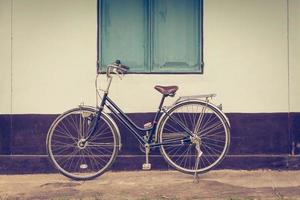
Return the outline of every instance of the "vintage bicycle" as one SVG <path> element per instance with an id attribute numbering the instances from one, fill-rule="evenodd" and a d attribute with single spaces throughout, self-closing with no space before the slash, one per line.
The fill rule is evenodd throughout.
<path id="1" fill-rule="evenodd" d="M 79 107 L 66 111 L 55 119 L 48 131 L 46 144 L 49 157 L 53 165 L 57 168 L 59 172 L 68 177 L 75 180 L 89 180 L 101 175 L 110 167 L 115 160 L 122 146 L 121 135 L 117 124 L 110 115 L 112 115 L 126 126 L 144 149 L 146 160 L 142 167 L 146 170 L 151 168 L 149 161 L 149 153 L 152 148 L 159 147 L 162 155 L 169 165 L 182 172 L 192 174 L 204 173 L 210 170 L 219 164 L 225 156 L 228 150 L 230 142 L 230 124 L 226 116 L 219 107 L 209 101 L 216 95 L 214 94 L 189 96 L 180 97 L 170 106 L 162 106 L 166 97 L 174 97 L 178 87 L 176 86 L 155 86 L 154 88 L 163 95 L 155 115 L 153 121 L 145 124 L 144 127 L 140 127 L 129 118 L 117 105 L 113 100 L 109 98 L 109 90 L 114 76 L 123 77 L 129 69 L 118 60 L 115 63 L 108 65 L 106 70 L 107 84 L 106 89 L 100 89 L 97 85 L 100 72 L 98 67 L 96 79 L 96 86 L 97 96 L 102 91 L 101 99 L 97 107 L 93 107 L 81 105 Z"/>

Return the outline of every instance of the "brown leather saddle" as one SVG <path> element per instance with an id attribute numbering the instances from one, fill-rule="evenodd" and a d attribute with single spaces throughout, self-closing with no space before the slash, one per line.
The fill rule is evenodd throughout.
<path id="1" fill-rule="evenodd" d="M 178 86 L 164 86 L 156 85 L 154 88 L 159 92 L 164 95 L 167 96 L 174 96 L 176 91 L 178 90 Z"/>

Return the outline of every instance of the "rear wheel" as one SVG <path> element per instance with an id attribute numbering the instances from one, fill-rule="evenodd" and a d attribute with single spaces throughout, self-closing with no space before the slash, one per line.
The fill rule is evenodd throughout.
<path id="1" fill-rule="evenodd" d="M 113 123 L 105 114 L 101 114 L 100 120 L 97 122 L 96 130 L 90 139 L 86 140 L 91 122 L 96 116 L 96 110 L 92 108 L 75 108 L 64 113 L 55 120 L 48 131 L 47 140 L 47 151 L 50 159 L 54 165 L 63 175 L 76 180 L 86 180 L 94 178 L 105 172 L 105 170 L 109 168 L 115 159 L 118 153 L 119 138 Z"/>
<path id="2" fill-rule="evenodd" d="M 228 150 L 230 142 L 230 134 L 229 125 L 219 109 L 206 102 L 195 100 L 188 101 L 179 103 L 169 110 L 162 119 L 158 127 L 158 142 L 166 145 L 161 145 L 160 149 L 163 156 L 169 164 L 178 170 L 187 173 L 203 173 L 211 169 L 221 162 Z M 197 157 L 199 158 L 197 162 Z"/>

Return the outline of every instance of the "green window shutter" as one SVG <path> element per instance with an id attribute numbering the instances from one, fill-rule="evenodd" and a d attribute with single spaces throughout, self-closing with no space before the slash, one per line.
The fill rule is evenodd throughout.
<path id="1" fill-rule="evenodd" d="M 200 4 L 199 0 L 153 0 L 152 8 L 152 71 L 157 72 L 194 72 L 200 70 Z"/>
<path id="2" fill-rule="evenodd" d="M 100 34 L 101 44 L 100 50 L 101 54 L 100 58 L 102 67 L 110 63 L 111 63 L 117 59 L 120 59 L 124 63 L 129 66 L 131 71 L 138 72 L 150 71 L 146 68 L 148 64 L 148 8 L 146 0 L 101 0 L 101 30 Z"/>
<path id="3" fill-rule="evenodd" d="M 201 72 L 202 54 L 202 18 L 202 0 L 98 0 L 99 6 L 99 41 L 99 56 L 100 64 L 104 67 L 119 58 L 125 64 L 130 66 L 130 72 L 145 73 L 158 73 L 188 73 Z"/>

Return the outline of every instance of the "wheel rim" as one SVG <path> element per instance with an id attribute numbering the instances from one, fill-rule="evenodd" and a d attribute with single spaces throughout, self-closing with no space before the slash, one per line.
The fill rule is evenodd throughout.
<path id="1" fill-rule="evenodd" d="M 111 125 L 102 117 L 100 119 L 99 124 L 94 135 L 87 141 L 85 140 L 88 134 L 88 128 L 92 120 L 95 116 L 95 112 L 91 110 L 77 109 L 66 114 L 59 118 L 51 129 L 48 141 L 48 151 L 51 159 L 54 164 L 64 175 L 76 179 L 89 179 L 101 174 L 112 162 L 116 153 L 116 139 Z"/>
<path id="2" fill-rule="evenodd" d="M 169 163 L 176 168 L 180 170 L 188 173 L 198 172 L 203 172 L 208 170 L 217 165 L 223 158 L 227 151 L 229 143 L 229 133 L 227 125 L 223 118 L 212 107 L 207 105 L 208 104 L 193 102 L 195 103 L 187 103 L 179 105 L 170 110 L 169 114 L 162 123 L 160 131 L 160 142 L 167 142 L 171 140 L 178 140 L 183 142 L 181 144 L 163 145 L 161 147 L 162 153 Z M 192 134 L 196 134 L 200 139 L 200 148 L 202 153 L 199 159 L 198 167 L 196 163 L 198 152 L 196 149 L 196 143 L 186 141 L 193 138 L 186 136 L 186 132 L 182 126 L 189 130 Z M 181 122 L 180 126 L 177 121 Z"/>

